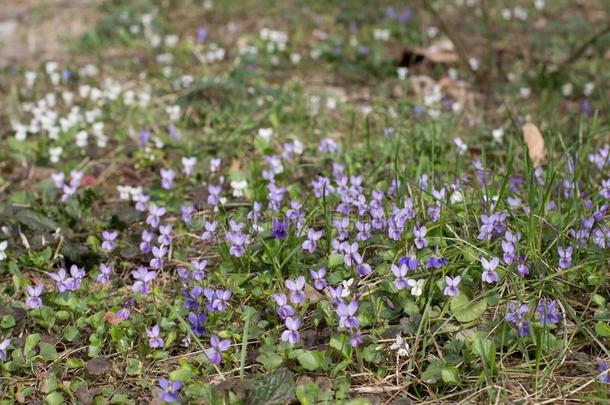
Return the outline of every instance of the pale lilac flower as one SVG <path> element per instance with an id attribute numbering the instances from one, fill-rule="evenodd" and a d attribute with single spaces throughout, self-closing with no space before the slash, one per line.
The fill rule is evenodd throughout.
<path id="1" fill-rule="evenodd" d="M 277 293 L 272 295 L 272 297 L 278 307 L 277 313 L 280 318 L 285 319 L 294 315 L 295 311 L 293 307 L 288 304 L 288 300 L 285 294 L 281 293 Z"/>
<path id="2" fill-rule="evenodd" d="M 300 341 L 300 337 L 299 330 L 303 319 L 299 316 L 295 318 L 289 317 L 285 318 L 285 325 L 287 330 L 283 331 L 281 335 L 281 341 L 287 342 L 291 345 L 293 345 Z"/>
<path id="3" fill-rule="evenodd" d="M 222 162 L 222 159 L 218 158 L 214 158 L 210 160 L 210 165 L 209 163 L 210 171 L 213 173 L 218 171 Z"/>
<path id="4" fill-rule="evenodd" d="M 166 213 L 166 209 L 163 207 L 158 207 L 153 203 L 151 203 L 148 208 L 149 214 L 147 218 L 146 219 L 146 223 L 152 227 L 152 228 L 156 228 L 158 227 L 160 222 L 160 218 Z"/>
<path id="5" fill-rule="evenodd" d="M 162 188 L 168 190 L 172 188 L 173 186 L 173 182 L 175 177 L 175 173 L 174 170 L 170 169 L 160 169 L 160 174 L 162 178 Z"/>
<path id="6" fill-rule="evenodd" d="M 55 286 L 58 292 L 64 292 L 68 290 L 69 290 L 69 285 L 66 271 L 64 268 L 60 268 L 56 273 L 49 273 L 49 276 L 54 280 L 56 284 Z"/>
<path id="7" fill-rule="evenodd" d="M 159 232 L 160 234 L 157 240 L 157 242 L 161 245 L 169 246 L 172 242 L 172 237 L 171 235 L 173 230 L 173 226 L 170 224 L 166 225 L 160 225 L 159 228 Z"/>
<path id="8" fill-rule="evenodd" d="M 42 301 L 40 297 L 44 289 L 43 283 L 39 283 L 33 287 L 28 285 L 26 288 L 28 295 L 28 297 L 25 302 L 27 307 L 31 309 L 38 308 L 42 306 Z"/>
<path id="9" fill-rule="evenodd" d="M 356 265 L 361 264 L 363 260 L 361 256 L 358 252 L 358 247 L 359 247 L 357 242 L 352 243 L 351 246 L 347 241 L 342 245 L 344 254 L 344 263 L 346 266 L 350 266 L 355 263 Z"/>
<path id="10" fill-rule="evenodd" d="M 224 312 L 228 306 L 228 302 L 232 295 L 232 290 L 223 290 L 219 289 L 217 290 L 213 290 L 210 288 L 204 288 L 203 292 L 206 297 L 208 301 L 206 308 L 209 312 Z"/>
<path id="11" fill-rule="evenodd" d="M 194 166 L 195 166 L 197 162 L 197 158 L 195 157 L 182 157 L 181 162 L 183 166 L 183 173 L 187 176 L 191 176 L 193 173 Z"/>
<path id="12" fill-rule="evenodd" d="M 369 223 L 363 223 L 357 220 L 356 224 L 356 228 L 358 231 L 356 238 L 359 241 L 364 241 L 368 240 L 371 236 L 371 224 Z"/>
<path id="13" fill-rule="evenodd" d="M 97 281 L 103 284 L 108 284 L 109 282 L 110 275 L 112 274 L 113 270 L 112 265 L 108 265 L 104 263 L 101 263 L 99 267 L 100 273 L 102 273 L 97 276 Z"/>
<path id="14" fill-rule="evenodd" d="M 191 260 L 191 264 L 193 268 L 192 275 L 192 276 L 195 281 L 201 281 L 204 277 L 205 279 L 206 274 L 205 270 L 208 263 L 207 260 L 203 260 L 199 261 L 195 260 Z"/>
<path id="15" fill-rule="evenodd" d="M 598 369 L 600 373 L 599 377 L 599 381 L 608 384 L 610 384 L 610 376 L 608 372 L 607 371 L 610 367 L 610 365 L 605 360 L 601 360 L 599 364 L 599 369 Z"/>
<path id="16" fill-rule="evenodd" d="M 339 285 L 335 288 L 328 286 L 328 290 L 330 297 L 330 302 L 332 307 L 336 309 L 341 302 L 342 304 L 343 289 L 344 291 L 343 285 Z"/>
<path id="17" fill-rule="evenodd" d="M 341 302 L 339 303 L 336 310 L 337 313 L 340 318 L 339 323 L 339 328 L 352 329 L 357 329 L 359 325 L 359 322 L 355 315 L 358 309 L 358 305 L 359 305 L 357 301 L 352 301 L 348 304 Z"/>
<path id="18" fill-rule="evenodd" d="M 218 184 L 219 185 L 214 185 L 210 184 L 209 186 L 208 184 L 208 192 L 209 194 L 207 200 L 208 204 L 215 207 L 220 201 L 220 196 L 222 192 L 222 185 Z"/>
<path id="19" fill-rule="evenodd" d="M 139 266 L 136 271 L 132 271 L 132 277 L 137 281 L 133 284 L 132 289 L 134 291 L 143 294 L 147 294 L 149 290 L 148 284 L 153 281 L 156 277 L 157 273 L 154 271 L 149 271 L 145 266 Z"/>
<path id="20" fill-rule="evenodd" d="M 425 226 L 419 226 L 415 225 L 413 229 L 413 232 L 415 240 L 415 245 L 417 249 L 421 249 L 427 246 L 428 242 L 426 238 L 426 233 L 427 231 Z"/>
<path id="21" fill-rule="evenodd" d="M 71 277 L 65 281 L 68 289 L 73 291 L 78 289 L 81 287 L 82 281 L 86 274 L 84 268 L 80 268 L 73 264 L 70 268 L 70 273 Z"/>
<path id="22" fill-rule="evenodd" d="M 139 194 L 135 199 L 136 203 L 134 208 L 138 211 L 143 212 L 147 210 L 147 204 L 150 199 L 150 196 L 145 194 Z"/>
<path id="23" fill-rule="evenodd" d="M 304 288 L 305 283 L 305 279 L 302 275 L 295 280 L 288 279 L 285 281 L 285 285 L 290 291 L 290 301 L 295 305 L 303 303 L 305 299 Z"/>
<path id="24" fill-rule="evenodd" d="M 0 359 L 2 362 L 6 362 L 7 356 L 7 350 L 12 340 L 7 338 L 0 342 Z"/>
<path id="25" fill-rule="evenodd" d="M 141 238 L 140 249 L 142 253 L 150 253 L 151 251 L 151 246 L 150 242 L 152 241 L 155 236 L 153 233 L 147 230 L 144 230 L 141 235 Z"/>
<path id="26" fill-rule="evenodd" d="M 160 329 L 159 325 L 155 325 L 150 329 L 146 329 L 146 333 L 149 339 L 149 345 L 151 349 L 162 348 L 164 345 L 164 341 L 160 336 Z"/>
<path id="27" fill-rule="evenodd" d="M 400 266 L 393 264 L 391 266 L 391 270 L 395 277 L 394 284 L 397 289 L 400 290 L 404 289 L 408 287 L 408 282 L 406 277 L 408 269 L 407 264 L 400 264 Z"/>
<path id="28" fill-rule="evenodd" d="M 195 209 L 192 204 L 187 204 L 189 205 L 180 205 L 181 217 L 182 220 L 185 225 L 189 225 L 192 219 L 192 217 L 195 211 Z"/>
<path id="29" fill-rule="evenodd" d="M 453 278 L 452 278 L 448 276 L 445 277 L 446 286 L 444 290 L 444 295 L 454 297 L 454 296 L 458 296 L 460 292 L 458 288 L 457 287 L 461 280 L 461 276 L 457 276 Z"/>
<path id="30" fill-rule="evenodd" d="M 327 287 L 327 283 L 325 279 L 326 273 L 327 273 L 327 269 L 323 267 L 316 271 L 312 269 L 311 268 L 310 273 L 314 281 L 314 287 L 318 290 L 322 290 Z"/>
<path id="31" fill-rule="evenodd" d="M 370 265 L 366 263 L 362 263 L 357 266 L 356 271 L 358 273 L 359 277 L 363 278 L 372 273 L 372 269 Z"/>
<path id="32" fill-rule="evenodd" d="M 221 354 L 229 349 L 232 340 L 228 339 L 221 340 L 217 335 L 211 335 L 210 342 L 211 348 L 207 349 L 205 353 L 207 358 L 211 363 L 216 365 L 220 364 L 222 358 Z"/>
<path id="33" fill-rule="evenodd" d="M 205 231 L 202 235 L 202 240 L 205 242 L 211 242 L 214 237 L 216 233 L 217 226 L 217 222 L 215 221 L 205 221 L 204 226 Z"/>
<path id="34" fill-rule="evenodd" d="M 322 153 L 327 153 L 332 154 L 337 153 L 339 149 L 337 143 L 333 140 L 330 138 L 326 138 L 321 140 L 318 147 L 318 151 Z"/>
<path id="35" fill-rule="evenodd" d="M 161 388 L 161 392 L 159 398 L 162 402 L 167 403 L 172 403 L 180 401 L 180 397 L 177 393 L 183 385 L 183 381 L 168 381 L 165 377 L 161 377 L 159 381 L 159 387 Z"/>
<path id="36" fill-rule="evenodd" d="M 152 253 L 154 257 L 151 259 L 149 264 L 151 268 L 158 270 L 162 268 L 164 264 L 164 258 L 166 254 L 168 251 L 167 247 L 163 245 L 159 246 L 161 247 L 153 246 L 152 251 Z"/>
<path id="37" fill-rule="evenodd" d="M 309 229 L 308 231 L 307 238 L 303 243 L 302 245 L 302 249 L 308 251 L 309 253 L 313 253 L 315 251 L 316 247 L 316 243 L 323 235 L 323 230 L 317 231 L 313 229 Z"/>
<path id="38" fill-rule="evenodd" d="M 559 263 L 559 267 L 562 269 L 566 269 L 572 266 L 572 260 L 573 248 L 574 247 L 570 246 L 566 248 L 558 247 L 558 253 L 560 257 Z"/>
<path id="39" fill-rule="evenodd" d="M 488 283 L 492 283 L 500 281 L 498 275 L 495 270 L 499 264 L 499 260 L 497 257 L 493 257 L 490 261 L 481 256 L 480 261 L 484 270 L 482 274 L 482 281 Z"/>
<path id="40" fill-rule="evenodd" d="M 118 232 L 116 231 L 103 231 L 102 234 L 103 241 L 101 247 L 104 250 L 109 252 L 113 250 L 114 250 L 115 246 L 116 246 L 115 241 L 116 240 L 118 236 Z"/>

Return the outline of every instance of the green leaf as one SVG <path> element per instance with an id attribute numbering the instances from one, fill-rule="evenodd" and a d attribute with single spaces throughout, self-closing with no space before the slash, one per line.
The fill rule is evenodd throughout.
<path id="1" fill-rule="evenodd" d="M 181 367 L 173 371 L 169 374 L 171 380 L 179 380 L 185 382 L 187 382 L 191 380 L 193 376 L 197 374 L 197 371 L 191 366 L 187 364 L 183 364 Z"/>
<path id="2" fill-rule="evenodd" d="M 70 358 L 66 360 L 66 366 L 68 369 L 72 369 L 81 368 L 85 366 L 85 364 L 84 360 L 77 358 Z"/>
<path id="3" fill-rule="evenodd" d="M 344 261 L 344 257 L 341 255 L 331 255 L 328 260 L 328 267 L 332 269 L 333 268 L 340 266 Z"/>
<path id="4" fill-rule="evenodd" d="M 40 342 L 39 346 L 40 350 L 40 356 L 45 360 L 49 361 L 53 361 L 57 359 L 58 355 L 57 351 L 54 346 L 46 342 Z"/>
<path id="5" fill-rule="evenodd" d="M 44 231 L 42 230 L 54 231 L 59 228 L 58 224 L 51 219 L 41 214 L 31 210 L 27 209 L 22 209 L 17 212 L 15 219 L 19 222 L 29 227 L 35 231 Z"/>
<path id="6" fill-rule="evenodd" d="M 141 374 L 143 370 L 143 364 L 140 360 L 136 359 L 128 359 L 127 362 L 126 373 L 129 375 L 141 375 Z"/>
<path id="7" fill-rule="evenodd" d="M 604 322 L 600 321 L 596 323 L 595 328 L 596 333 L 600 336 L 605 337 L 610 337 L 610 325 Z"/>
<path id="8" fill-rule="evenodd" d="M 346 358 L 351 359 L 352 349 L 351 345 L 349 343 L 349 336 L 342 334 L 336 334 L 331 336 L 330 347 L 334 349 L 340 353 Z"/>
<path id="9" fill-rule="evenodd" d="M 29 335 L 28 335 L 25 342 L 23 351 L 25 356 L 28 357 L 32 352 L 36 346 L 39 342 L 41 337 L 40 334 L 31 334 Z"/>
<path id="10" fill-rule="evenodd" d="M 324 362 L 324 352 L 314 350 L 310 351 L 302 350 L 298 355 L 297 359 L 303 368 L 309 371 L 313 371 L 318 369 L 322 367 Z"/>
<path id="11" fill-rule="evenodd" d="M 295 390 L 295 393 L 298 400 L 302 405 L 311 405 L 316 404 L 320 389 L 318 385 L 313 383 L 310 383 L 297 386 Z"/>
<path id="12" fill-rule="evenodd" d="M 461 294 L 452 298 L 450 304 L 451 310 L 458 321 L 464 323 L 468 323 L 479 319 L 483 314 L 487 308 L 487 304 L 485 300 L 471 301 L 467 294 L 463 292 Z"/>
<path id="13" fill-rule="evenodd" d="M 294 397 L 294 390 L 295 384 L 293 376 L 291 372 L 285 368 L 281 368 L 265 376 L 256 382 L 252 390 L 249 391 L 246 403 L 254 405 L 278 404 L 291 401 Z"/>
<path id="14" fill-rule="evenodd" d="M 283 363 L 283 358 L 279 355 L 275 353 L 262 353 L 255 359 L 260 363 L 268 370 L 270 371 L 276 368 Z"/>
<path id="15" fill-rule="evenodd" d="M 16 323 L 15 318 L 11 315 L 6 315 L 4 316 L 3 316 L 1 321 L 0 322 L 0 327 L 4 329 L 7 329 L 13 327 Z"/>
<path id="16" fill-rule="evenodd" d="M 62 394 L 56 391 L 54 391 L 46 396 L 45 398 L 45 402 L 49 405 L 60 405 L 64 403 L 64 399 Z"/>
<path id="17" fill-rule="evenodd" d="M 441 376 L 443 381 L 448 384 L 456 385 L 460 384 L 459 371 L 456 366 L 445 366 L 441 371 Z"/>
<path id="18" fill-rule="evenodd" d="M 421 375 L 421 379 L 426 382 L 433 383 L 439 380 L 442 376 L 442 371 L 445 364 L 444 360 L 438 358 L 433 360 L 432 360 L 426 369 Z"/>

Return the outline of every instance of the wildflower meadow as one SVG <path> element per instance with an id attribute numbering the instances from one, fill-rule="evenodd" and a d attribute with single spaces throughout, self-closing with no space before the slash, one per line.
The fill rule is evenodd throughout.
<path id="1" fill-rule="evenodd" d="M 600 0 L 473 0 L 359 1 L 186 0 L 8 1 L 0 14 L 0 404 L 134 404 L 138 403 L 265 404 L 501 404 L 608 403 L 610 399 L 610 103 L 610 32 L 608 3 Z"/>

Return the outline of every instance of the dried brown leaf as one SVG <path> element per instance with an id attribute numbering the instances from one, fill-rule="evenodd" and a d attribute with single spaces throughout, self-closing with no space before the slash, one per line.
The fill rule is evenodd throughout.
<path id="1" fill-rule="evenodd" d="M 522 127 L 524 140 L 527 145 L 530 158 L 535 166 L 538 166 L 543 163 L 546 157 L 546 152 L 544 144 L 544 139 L 538 127 L 534 124 L 528 122 Z"/>

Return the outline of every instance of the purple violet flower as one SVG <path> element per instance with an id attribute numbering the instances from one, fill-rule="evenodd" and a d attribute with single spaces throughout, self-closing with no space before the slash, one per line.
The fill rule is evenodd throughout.
<path id="1" fill-rule="evenodd" d="M 146 333 L 149 339 L 149 345 L 151 349 L 162 348 L 164 345 L 164 341 L 160 336 L 160 329 L 159 325 L 155 325 L 150 329 L 146 329 Z"/>
<path id="2" fill-rule="evenodd" d="M 288 279 L 285 281 L 285 285 L 290 291 L 290 302 L 296 305 L 303 303 L 305 299 L 304 288 L 305 283 L 305 279 L 302 275 L 295 280 Z"/>
<path id="3" fill-rule="evenodd" d="M 285 318 L 285 325 L 287 330 L 283 331 L 281 335 L 281 341 L 287 342 L 291 345 L 293 345 L 300 341 L 299 329 L 302 323 L 302 318 L 299 316 L 295 318 L 289 317 Z"/>
<path id="4" fill-rule="evenodd" d="M 217 365 L 221 363 L 222 357 L 222 353 L 228 350 L 231 344 L 231 340 L 229 339 L 220 340 L 219 336 L 211 335 L 210 342 L 211 348 L 206 350 L 205 354 L 207 358 L 212 364 Z"/>
<path id="5" fill-rule="evenodd" d="M 44 283 L 40 283 L 33 287 L 28 285 L 26 288 L 28 295 L 28 297 L 25 302 L 27 307 L 31 309 L 35 309 L 42 306 L 42 301 L 40 297 L 43 292 L 44 288 Z"/>
<path id="6" fill-rule="evenodd" d="M 458 296 L 460 292 L 458 288 L 457 287 L 461 280 L 461 276 L 457 276 L 453 278 L 452 278 L 448 276 L 445 277 L 446 286 L 444 290 L 444 295 L 452 297 L 457 296 Z"/>
<path id="7" fill-rule="evenodd" d="M 170 381 L 164 377 L 161 377 L 159 381 L 159 387 L 161 388 L 161 392 L 158 399 L 165 403 L 172 403 L 180 401 L 180 397 L 177 392 L 179 391 L 183 384 L 183 382 L 178 380 L 176 381 Z"/>

